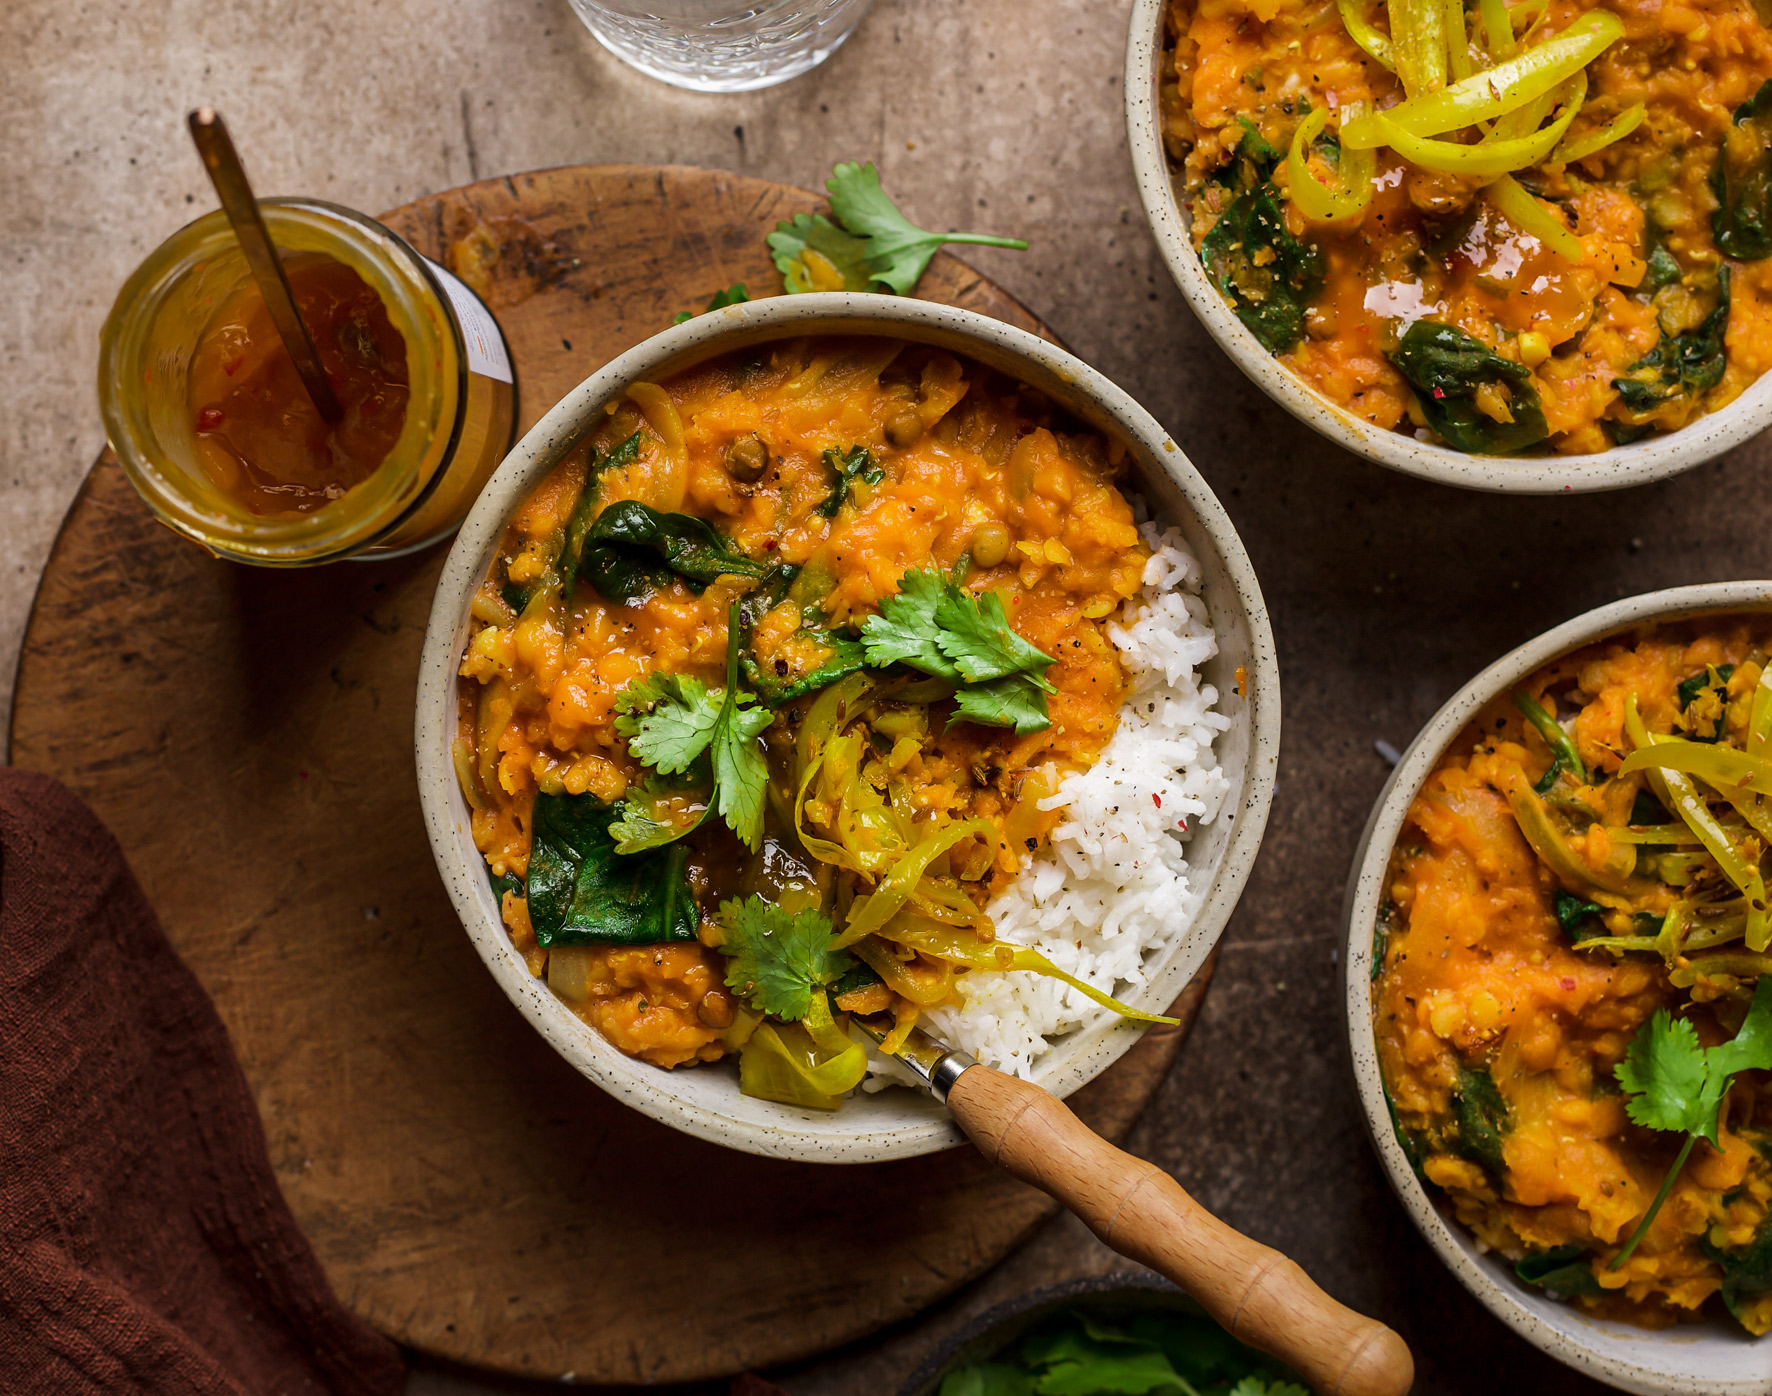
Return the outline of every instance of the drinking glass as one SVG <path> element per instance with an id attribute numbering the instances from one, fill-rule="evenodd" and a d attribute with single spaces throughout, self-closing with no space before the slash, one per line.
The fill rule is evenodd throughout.
<path id="1" fill-rule="evenodd" d="M 683 0 L 569 0 L 594 37 L 619 58 L 648 75 L 677 86 L 703 92 L 747 91 L 783 82 L 815 67 L 842 45 L 873 0 Z"/>

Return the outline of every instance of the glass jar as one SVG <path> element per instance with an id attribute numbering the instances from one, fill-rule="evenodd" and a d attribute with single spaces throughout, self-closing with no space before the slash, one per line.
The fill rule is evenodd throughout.
<path id="1" fill-rule="evenodd" d="M 372 218 L 306 198 L 261 201 L 271 240 L 283 254 L 319 253 L 349 267 L 375 292 L 405 344 L 408 391 L 405 422 L 387 454 L 367 478 L 309 513 L 255 513 L 220 489 L 197 454 L 197 422 L 189 396 L 191 365 L 207 326 L 251 279 L 238 242 L 220 210 L 189 223 L 160 246 L 126 282 L 101 331 L 98 391 L 107 437 L 131 482 L 162 522 L 220 556 L 258 565 L 301 567 L 356 556 L 388 556 L 422 547 L 453 532 L 510 446 L 515 426 L 515 387 L 508 350 L 496 320 L 466 285 Z"/>

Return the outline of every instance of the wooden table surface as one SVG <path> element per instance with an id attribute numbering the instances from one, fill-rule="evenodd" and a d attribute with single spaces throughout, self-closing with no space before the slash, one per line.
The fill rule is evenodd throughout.
<path id="1" fill-rule="evenodd" d="M 1401 745 L 1467 677 L 1511 646 L 1589 606 L 1653 586 L 1772 573 L 1772 448 L 1763 440 L 1682 479 L 1617 496 L 1537 500 L 1478 497 L 1413 483 L 1333 450 L 1271 405 L 1207 340 L 1166 275 L 1139 214 L 1124 144 L 1119 77 L 1128 0 L 879 0 L 851 43 L 819 71 L 776 90 L 719 99 L 674 92 L 624 71 L 579 29 L 564 0 L 436 5 L 420 0 L 314 0 L 294 19 L 274 0 L 228 0 L 206 9 L 93 0 L 17 0 L 0 10 L 0 48 L 12 56 L 0 101 L 11 138 L 0 151 L 0 228 L 6 233 L 0 302 L 0 499 L 0 654 L 10 655 L 54 529 L 101 441 L 91 391 L 96 329 L 123 276 L 206 196 L 179 123 L 186 107 L 211 100 L 226 113 L 260 187 L 378 209 L 485 175 L 579 162 L 691 162 L 814 186 L 836 160 L 874 158 L 913 219 L 1029 237 L 1028 254 L 969 249 L 966 256 L 1158 415 L 1219 493 L 1246 542 L 1270 602 L 1285 684 L 1286 731 L 1270 832 L 1194 1035 L 1128 1145 L 1159 1161 L 1226 1220 L 1293 1254 L 1339 1298 L 1381 1314 L 1415 1345 L 1423 1394 L 1489 1396 L 1498 1390 L 1573 1396 L 1601 1389 L 1538 1356 L 1489 1317 L 1438 1266 L 1389 1194 L 1365 1140 L 1341 1045 L 1335 952 L 1340 894 L 1362 821 L 1387 772 L 1372 743 Z M 1063 1218 L 988 1277 L 913 1325 L 776 1376 L 794 1396 L 889 1396 L 938 1334 L 985 1306 L 1047 1280 L 1111 1268 L 1115 1258 Z M 471 1375 L 425 1367 L 412 1380 L 415 1394 L 465 1396 L 488 1388 Z"/>

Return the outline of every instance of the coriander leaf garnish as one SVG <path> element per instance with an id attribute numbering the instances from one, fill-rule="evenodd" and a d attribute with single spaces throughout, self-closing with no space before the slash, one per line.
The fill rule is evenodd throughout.
<path id="1" fill-rule="evenodd" d="M 978 683 L 1026 673 L 1047 693 L 1054 689 L 1043 677 L 1044 671 L 1055 661 L 1020 636 L 1010 624 L 1000 597 L 992 591 L 975 596 L 948 583 L 935 610 L 935 620 L 940 629 L 937 644 L 968 682 Z"/>
<path id="2" fill-rule="evenodd" d="M 959 683 L 962 677 L 956 665 L 942 652 L 937 640 L 940 628 L 935 616 L 946 589 L 950 584 L 934 569 L 910 570 L 900 578 L 898 594 L 881 599 L 879 614 L 866 620 L 862 637 L 868 663 L 879 668 L 900 661 L 931 675 Z"/>
<path id="3" fill-rule="evenodd" d="M 630 754 L 662 774 L 682 774 L 710 744 L 724 707 L 724 693 L 718 690 L 710 694 L 703 682 L 690 676 L 653 673 L 631 682 L 614 703 L 619 714 L 614 724 L 618 733 L 628 739 Z"/>
<path id="4" fill-rule="evenodd" d="M 956 718 L 987 726 L 1011 727 L 1019 736 L 1042 730 L 1051 724 L 1043 692 L 1025 675 L 1013 675 L 986 683 L 964 685 L 956 691 Z"/>
<path id="5" fill-rule="evenodd" d="M 865 290 L 877 283 L 898 294 L 909 294 L 939 247 L 950 242 L 1026 250 L 1025 240 L 970 233 L 936 233 L 918 227 L 907 220 L 884 191 L 873 163 L 839 162 L 826 184 L 830 199 L 831 216 L 800 214 L 778 225 L 767 241 L 790 293 L 818 290 Z"/>
<path id="6" fill-rule="evenodd" d="M 868 618 L 861 638 L 869 665 L 881 667 L 898 662 L 957 685 L 955 720 L 1011 728 L 1023 735 L 1051 725 L 1045 695 L 1054 689 L 1043 673 L 1054 661 L 1014 631 L 999 597 L 989 592 L 977 598 L 931 568 L 904 573 L 898 594 L 881 599 L 879 614 Z"/>
<path id="7" fill-rule="evenodd" d="M 718 812 L 748 848 L 755 851 L 761 843 L 765 791 L 768 779 L 767 760 L 756 739 L 773 722 L 774 714 L 768 709 L 742 706 L 730 701 L 723 708 L 711 746 Z M 739 700 L 747 704 L 753 700 L 747 693 Z M 729 679 L 728 695 L 737 691 Z"/>
<path id="8" fill-rule="evenodd" d="M 618 807 L 619 818 L 608 826 L 610 835 L 616 842 L 616 852 L 625 856 L 643 852 L 673 842 L 698 829 L 712 807 L 704 792 L 680 782 L 668 781 L 650 773 L 637 791 L 631 790 Z M 660 801 L 685 794 L 702 806 L 688 821 L 661 816 Z"/>
<path id="9" fill-rule="evenodd" d="M 1635 1124 L 1658 1131 L 1686 1133 L 1687 1137 L 1642 1222 L 1607 1268 L 1617 1270 L 1630 1257 L 1654 1220 L 1697 1141 L 1701 1138 L 1718 1148 L 1720 1106 L 1736 1072 L 1749 1069 L 1772 1069 L 1772 975 L 1759 978 L 1752 1004 L 1734 1040 L 1704 1049 L 1690 1020 L 1673 1020 L 1666 1009 L 1658 1009 L 1633 1039 L 1614 1074 L 1627 1094 L 1626 1111 Z"/>
<path id="10" fill-rule="evenodd" d="M 835 475 L 831 493 L 815 512 L 827 518 L 834 517 L 849 497 L 853 483 L 858 478 L 869 484 L 879 484 L 884 477 L 884 470 L 875 466 L 871 455 L 866 447 L 856 446 L 844 453 L 830 448 L 822 453 L 823 464 Z"/>
<path id="11" fill-rule="evenodd" d="M 726 686 L 713 691 L 691 676 L 654 673 L 634 681 L 617 697 L 616 731 L 628 739 L 630 754 L 662 775 L 678 775 L 704 769 L 714 789 L 709 804 L 753 852 L 760 846 L 768 763 L 757 739 L 773 720 L 772 711 L 754 706 L 755 696 L 738 688 L 738 602 L 730 606 Z M 701 821 L 678 827 L 656 819 L 632 801 L 619 823 L 623 852 L 650 847 L 690 833 Z"/>
<path id="12" fill-rule="evenodd" d="M 750 297 L 745 283 L 739 282 L 726 289 L 716 291 L 709 300 L 702 313 L 707 313 L 732 305 L 748 302 Z M 695 317 L 695 313 L 690 311 L 681 311 L 673 318 L 672 325 L 681 324 Z"/>
<path id="13" fill-rule="evenodd" d="M 831 952 L 832 922 L 815 908 L 793 913 L 756 895 L 723 903 L 718 918 L 726 934 L 719 951 L 730 959 L 724 982 L 755 1010 L 784 1021 L 801 1022 L 811 1010 L 813 992 L 830 985 L 849 969 L 853 960 L 846 951 Z"/>

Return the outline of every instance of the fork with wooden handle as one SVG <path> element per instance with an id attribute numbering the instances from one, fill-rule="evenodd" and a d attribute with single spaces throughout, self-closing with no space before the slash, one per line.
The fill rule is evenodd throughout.
<path id="1" fill-rule="evenodd" d="M 1405 1396 L 1413 1381 L 1413 1358 L 1401 1337 L 1387 1327 L 1342 1305 L 1318 1288 L 1295 1262 L 1215 1219 L 1159 1167 L 1120 1150 L 1087 1127 L 1064 1103 L 1041 1088 L 987 1067 L 915 1028 L 895 1057 L 939 1100 L 982 1153 L 1008 1172 L 1047 1193 L 1077 1215 L 1108 1247 L 1166 1276 L 1192 1296 L 1231 1335 L 1284 1361 L 1326 1396 Z M 891 1030 L 891 1020 L 851 1018 L 877 1043 Z"/>

